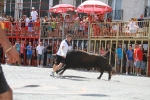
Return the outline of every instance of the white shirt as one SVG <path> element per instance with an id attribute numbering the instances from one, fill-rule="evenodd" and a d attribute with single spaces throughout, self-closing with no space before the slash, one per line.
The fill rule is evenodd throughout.
<path id="1" fill-rule="evenodd" d="M 44 48 L 44 46 L 39 46 L 41 45 L 37 46 L 36 50 L 38 51 L 38 54 L 42 55 L 42 52 Z"/>
<path id="2" fill-rule="evenodd" d="M 37 11 L 33 11 L 31 12 L 32 20 L 36 21 L 37 19 L 37 15 L 38 15 Z"/>
<path id="3" fill-rule="evenodd" d="M 63 40 L 60 45 L 59 49 L 57 53 L 57 55 L 61 56 L 65 56 L 66 57 L 67 52 L 69 49 L 69 47 L 66 41 L 67 40 Z"/>
<path id="4" fill-rule="evenodd" d="M 29 22 L 30 22 L 29 18 L 26 18 L 26 25 L 27 27 Z"/>
<path id="5" fill-rule="evenodd" d="M 119 28 L 117 25 L 113 25 L 112 28 L 112 29 L 116 31 L 120 29 Z"/>
<path id="6" fill-rule="evenodd" d="M 134 26 L 137 24 L 134 22 L 130 22 L 128 26 L 129 28 L 129 30 L 134 30 Z"/>

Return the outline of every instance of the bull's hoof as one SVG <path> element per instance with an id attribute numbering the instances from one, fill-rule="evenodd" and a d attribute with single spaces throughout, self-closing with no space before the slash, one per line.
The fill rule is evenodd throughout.
<path id="1" fill-rule="evenodd" d="M 100 77 L 96 78 L 99 79 L 100 79 Z"/>

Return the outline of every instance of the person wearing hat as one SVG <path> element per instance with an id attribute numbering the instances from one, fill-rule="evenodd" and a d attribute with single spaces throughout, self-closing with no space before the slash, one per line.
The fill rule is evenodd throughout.
<path id="1" fill-rule="evenodd" d="M 38 14 L 36 10 L 35 12 L 35 8 L 33 6 L 32 9 L 31 14 L 33 22 L 35 22 L 37 19 Z"/>

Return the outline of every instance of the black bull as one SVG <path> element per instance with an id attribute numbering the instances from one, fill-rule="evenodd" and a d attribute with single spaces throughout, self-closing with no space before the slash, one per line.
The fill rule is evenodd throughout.
<path id="1" fill-rule="evenodd" d="M 66 69 L 75 68 L 80 68 L 87 69 L 96 68 L 101 70 L 99 70 L 100 72 L 100 76 L 96 79 L 100 79 L 103 74 L 104 71 L 108 71 L 108 80 L 112 79 L 111 78 L 112 71 L 112 67 L 109 65 L 109 61 L 107 57 L 101 56 L 102 55 L 89 54 L 83 51 L 76 50 L 72 50 L 68 52 L 66 57 L 64 66 L 58 71 L 59 75 L 62 75 Z"/>

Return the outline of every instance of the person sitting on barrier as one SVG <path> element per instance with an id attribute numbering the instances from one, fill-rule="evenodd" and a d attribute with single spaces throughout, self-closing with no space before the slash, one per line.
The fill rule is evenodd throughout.
<path id="1" fill-rule="evenodd" d="M 50 23 L 48 23 L 47 28 L 48 37 L 53 37 L 52 32 L 52 24 Z"/>
<path id="2" fill-rule="evenodd" d="M 131 19 L 128 25 L 129 29 L 129 36 L 135 36 L 135 30 L 134 26 L 136 25 L 136 21 L 135 23 L 134 18 L 131 18 Z"/>
<path id="3" fill-rule="evenodd" d="M 33 28 L 33 24 L 32 17 L 29 18 L 28 28 L 29 36 L 32 36 Z"/>

